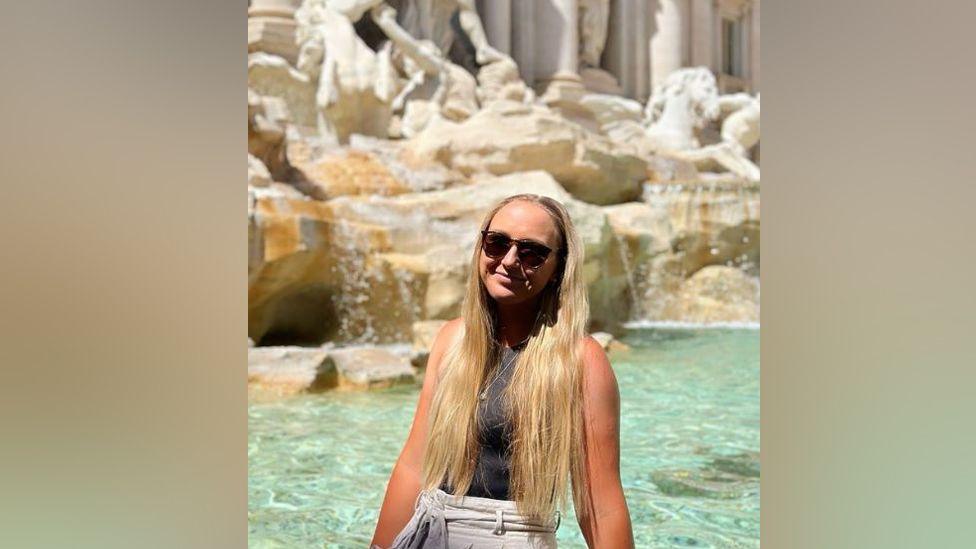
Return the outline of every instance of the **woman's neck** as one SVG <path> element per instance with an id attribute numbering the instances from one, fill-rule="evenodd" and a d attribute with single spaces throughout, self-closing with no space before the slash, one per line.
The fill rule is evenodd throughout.
<path id="1" fill-rule="evenodd" d="M 527 339 L 533 328 L 538 310 L 538 299 L 526 303 L 504 306 L 499 304 L 497 308 L 498 323 L 497 336 L 499 343 L 508 347 L 512 347 Z"/>

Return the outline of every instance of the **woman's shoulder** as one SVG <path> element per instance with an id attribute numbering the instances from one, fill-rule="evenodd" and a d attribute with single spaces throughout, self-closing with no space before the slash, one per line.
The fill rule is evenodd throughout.
<path id="1" fill-rule="evenodd" d="M 582 345 L 582 356 L 585 364 L 586 363 L 606 362 L 609 366 L 609 361 L 606 353 L 601 343 L 591 335 L 587 335 L 583 338 Z"/>
<path id="2" fill-rule="evenodd" d="M 464 328 L 463 319 L 459 317 L 448 321 L 443 324 L 438 331 L 435 337 L 430 350 L 431 355 L 439 355 L 446 351 L 450 344 Z"/>
<path id="3" fill-rule="evenodd" d="M 448 320 L 441 328 L 437 336 L 438 339 L 442 339 L 449 343 L 454 337 L 462 331 L 464 324 L 462 317 L 458 317 L 451 320 Z"/>
<path id="4" fill-rule="evenodd" d="M 586 335 L 583 340 L 582 349 L 582 360 L 584 383 L 588 392 L 594 392 L 604 397 L 617 393 L 617 381 L 608 357 L 602 345 L 590 335 Z"/>

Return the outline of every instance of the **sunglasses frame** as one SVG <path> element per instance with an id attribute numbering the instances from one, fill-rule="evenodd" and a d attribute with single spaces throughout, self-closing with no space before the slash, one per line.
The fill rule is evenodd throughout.
<path id="1" fill-rule="evenodd" d="M 547 261 L 552 254 L 554 250 L 543 244 L 535 241 L 524 239 L 520 240 L 514 239 L 498 231 L 484 230 L 481 233 L 481 249 L 489 258 L 496 259 L 503 257 L 511 248 L 513 244 L 516 246 L 520 263 L 529 268 L 539 268 Z M 493 256 L 485 249 L 487 244 L 487 239 L 490 234 L 498 235 L 508 240 L 505 252 L 497 256 Z M 542 261 L 537 265 L 529 265 L 524 262 L 521 255 L 524 246 L 528 245 L 544 249 L 545 253 L 541 255 Z"/>

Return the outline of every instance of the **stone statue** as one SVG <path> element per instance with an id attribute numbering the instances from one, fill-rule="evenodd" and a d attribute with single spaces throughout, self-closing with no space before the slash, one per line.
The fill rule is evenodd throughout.
<path id="1" fill-rule="evenodd" d="M 728 113 L 721 125 L 721 142 L 695 150 L 682 152 L 678 157 L 694 162 L 699 169 L 707 170 L 716 164 L 745 179 L 752 181 L 760 181 L 760 168 L 749 159 L 749 151 L 758 143 L 760 136 L 760 103 L 758 93 L 755 98 L 745 93 L 720 96 L 718 101 L 722 112 Z"/>
<path id="2" fill-rule="evenodd" d="M 477 83 L 472 75 L 460 67 L 449 62 L 435 43 L 430 40 L 416 38 L 399 25 L 396 11 L 389 5 L 382 3 L 371 9 L 371 18 L 390 40 L 393 45 L 394 64 L 408 77 L 406 83 L 392 103 L 393 111 L 404 112 L 400 130 L 402 135 L 408 137 L 416 134 L 435 118 L 440 116 L 456 121 L 465 119 L 475 113 L 479 108 L 476 91 Z"/>
<path id="3" fill-rule="evenodd" d="M 286 127 L 292 121 L 285 101 L 279 97 L 263 96 L 248 88 L 248 137 L 249 173 L 254 163 L 251 158 L 262 166 L 267 173 L 268 183 L 273 179 L 280 181 L 288 180 L 290 169 L 285 152 Z"/>
<path id="4" fill-rule="evenodd" d="M 759 93 L 754 97 L 744 93 L 724 95 L 719 98 L 720 109 L 724 114 L 728 113 L 721 126 L 721 140 L 740 156 L 747 157 L 750 150 L 760 141 L 760 98 Z"/>
<path id="5" fill-rule="evenodd" d="M 386 137 L 391 114 L 391 103 L 396 93 L 396 76 L 391 63 L 389 46 L 374 53 L 357 35 L 352 24 L 374 7 L 381 4 L 383 0 L 304 0 L 294 16 L 297 22 L 296 37 L 299 48 L 297 65 L 299 70 L 307 74 L 318 83 L 316 92 L 317 124 L 323 138 L 345 144 L 353 132 L 378 137 Z"/>
<path id="6" fill-rule="evenodd" d="M 629 151 L 649 161 L 659 156 L 680 160 L 690 174 L 697 168 L 701 171 L 729 171 L 749 180 L 758 180 L 758 169 L 748 159 L 748 150 L 758 141 L 758 106 L 752 98 L 746 94 L 719 96 L 715 76 L 706 68 L 688 68 L 674 71 L 655 91 L 646 106 L 634 100 L 614 94 L 600 93 L 586 93 L 577 102 L 585 114 L 581 125 L 595 133 L 604 135 L 622 151 Z M 699 138 L 700 131 L 724 114 L 729 115 L 722 127 L 723 143 L 702 147 Z"/>
<path id="7" fill-rule="evenodd" d="M 579 0 L 579 35 L 580 39 L 579 58 L 582 66 L 598 68 L 600 64 L 600 59 L 606 43 L 607 38 L 610 7 L 609 0 Z"/>
<path id="8" fill-rule="evenodd" d="M 460 26 L 474 47 L 476 62 L 481 66 L 503 58 L 504 54 L 489 45 L 483 26 L 474 4 L 474 0 L 405 0 L 402 17 L 399 24 L 417 39 L 432 41 L 443 54 L 447 55 L 456 38 L 450 22 L 456 12 Z"/>
<path id="9" fill-rule="evenodd" d="M 646 134 L 654 149 L 661 151 L 678 151 L 699 148 L 700 144 L 694 133 L 719 115 L 718 89 L 714 75 L 705 67 L 675 69 L 661 85 L 657 85 L 645 109 L 645 119 L 649 125 Z"/>

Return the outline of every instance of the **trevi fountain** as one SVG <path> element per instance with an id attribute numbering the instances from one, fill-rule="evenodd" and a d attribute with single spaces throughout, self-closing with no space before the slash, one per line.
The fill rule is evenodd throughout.
<path id="1" fill-rule="evenodd" d="M 503 196 L 527 192 L 554 197 L 566 206 L 585 244 L 585 271 L 591 308 L 591 330 L 606 347 L 620 384 L 622 402 L 621 469 L 639 547 L 759 547 L 759 409 L 758 348 L 760 240 L 759 94 L 733 86 L 709 63 L 698 65 L 675 53 L 665 38 L 694 53 L 700 40 L 674 39 L 666 24 L 685 17 L 693 25 L 725 2 L 604 0 L 402 0 L 278 0 L 250 3 L 248 62 L 248 250 L 249 542 L 257 547 L 367 547 L 388 476 L 408 430 L 431 339 L 443 322 L 459 315 L 468 261 L 484 211 Z M 584 547 L 575 521 L 565 520 L 558 537 L 562 546 Z"/>

